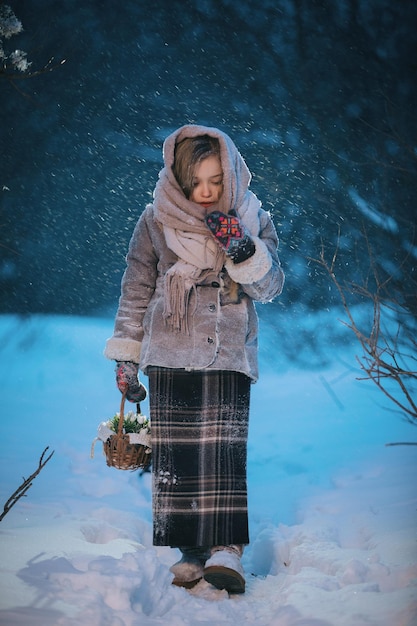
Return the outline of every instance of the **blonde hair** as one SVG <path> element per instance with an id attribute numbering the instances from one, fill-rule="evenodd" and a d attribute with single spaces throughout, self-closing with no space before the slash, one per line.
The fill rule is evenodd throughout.
<path id="1" fill-rule="evenodd" d="M 192 190 L 192 183 L 196 165 L 200 163 L 205 159 L 211 156 L 216 156 L 220 159 L 220 144 L 217 138 L 205 135 L 190 138 L 186 138 L 176 144 L 174 154 L 174 163 L 172 167 L 174 175 L 176 179 L 183 191 L 187 199 L 190 197 Z"/>

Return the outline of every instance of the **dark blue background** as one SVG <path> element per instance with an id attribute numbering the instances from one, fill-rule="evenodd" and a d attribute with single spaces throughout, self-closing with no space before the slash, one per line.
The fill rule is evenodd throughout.
<path id="1" fill-rule="evenodd" d="M 308 259 L 319 256 L 322 242 L 331 257 L 340 228 L 341 238 L 337 269 L 344 281 L 363 281 L 369 273 L 369 253 L 363 232 L 367 233 L 377 267 L 411 307 L 415 307 L 415 281 L 416 247 L 413 229 L 416 219 L 416 45 L 417 3 L 410 1 L 372 0 L 320 1 L 190 0 L 150 1 L 37 0 L 17 2 L 9 1 L 25 32 L 4 43 L 6 49 L 21 48 L 27 52 L 33 74 L 51 60 L 52 70 L 28 77 L 12 75 L 7 67 L 1 74 L 0 312 L 29 313 L 112 314 L 116 306 L 127 245 L 136 220 L 150 198 L 161 163 L 161 147 L 165 135 L 186 122 L 220 126 L 235 140 L 254 175 L 252 187 L 273 216 L 281 238 L 281 255 L 287 274 L 286 290 L 276 307 L 328 308 L 338 298 L 321 269 Z"/>

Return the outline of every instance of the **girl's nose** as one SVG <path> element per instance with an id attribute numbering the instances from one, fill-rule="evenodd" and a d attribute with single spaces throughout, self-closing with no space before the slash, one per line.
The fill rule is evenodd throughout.
<path id="1" fill-rule="evenodd" d="M 211 194 L 210 189 L 208 184 L 204 183 L 203 182 L 201 192 L 203 197 L 209 197 Z"/>

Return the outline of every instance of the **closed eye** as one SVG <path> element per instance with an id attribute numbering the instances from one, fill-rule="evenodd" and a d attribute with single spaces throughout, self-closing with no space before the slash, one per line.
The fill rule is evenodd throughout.
<path id="1" fill-rule="evenodd" d="M 214 185 L 219 186 L 223 184 L 223 177 L 219 179 L 214 179 L 214 178 L 209 180 L 209 184 L 213 184 Z M 192 181 L 192 187 L 197 187 L 201 182 L 200 180 L 196 179 Z"/>

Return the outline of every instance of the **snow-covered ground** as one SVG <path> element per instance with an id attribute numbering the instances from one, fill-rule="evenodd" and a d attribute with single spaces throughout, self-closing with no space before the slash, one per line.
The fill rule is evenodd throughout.
<path id="1" fill-rule="evenodd" d="M 384 445 L 389 442 L 417 441 L 416 429 L 402 420 L 371 382 L 357 381 L 356 346 L 328 347 L 332 365 L 321 369 L 298 369 L 278 354 L 275 360 L 267 346 L 278 346 L 269 328 L 261 334 L 261 379 L 253 388 L 249 453 L 250 516 L 251 542 L 243 555 L 247 579 L 247 594 L 230 598 L 202 582 L 193 593 L 172 586 L 169 566 L 178 558 L 176 551 L 151 546 L 150 476 L 108 468 L 98 444 L 93 460 L 89 450 L 99 422 L 112 416 L 119 406 L 120 396 L 113 379 L 113 365 L 102 357 L 103 344 L 112 331 L 112 319 L 34 316 L 26 318 L 0 316 L 1 445 L 1 506 L 25 477 L 35 470 L 44 447 L 56 451 L 27 494 L 1 521 L 0 624 L 6 626 L 151 626 L 165 624 L 176 626 L 243 624 L 262 626 L 415 626 L 417 622 L 417 447 Z M 321 331 L 329 324 L 329 313 L 316 321 Z"/>

